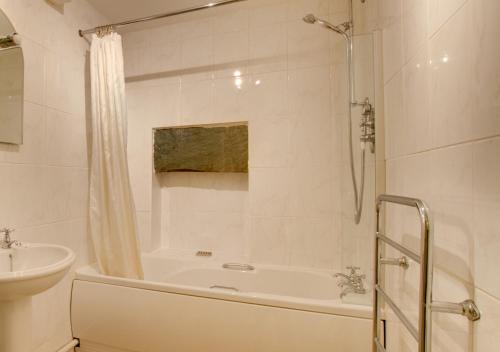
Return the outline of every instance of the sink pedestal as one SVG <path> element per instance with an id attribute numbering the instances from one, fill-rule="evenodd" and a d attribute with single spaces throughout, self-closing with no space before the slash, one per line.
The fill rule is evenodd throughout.
<path id="1" fill-rule="evenodd" d="M 32 335 L 32 297 L 24 297 L 15 300 L 7 301 L 0 300 L 0 351 L 19 352 L 27 352 L 31 351 Z"/>
<path id="2" fill-rule="evenodd" d="M 51 288 L 61 281 L 69 270 L 75 259 L 73 251 L 63 246 L 44 244 L 26 244 L 7 249 L 0 249 L 0 352 L 32 352 L 32 328 L 33 324 L 32 309 L 32 297 Z"/>

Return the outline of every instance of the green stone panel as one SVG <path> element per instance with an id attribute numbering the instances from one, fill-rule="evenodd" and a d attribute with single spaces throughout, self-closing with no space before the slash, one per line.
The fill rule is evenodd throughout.
<path id="1" fill-rule="evenodd" d="M 234 125 L 219 127 L 188 127 L 157 129 L 154 134 L 154 164 L 156 173 L 165 172 L 223 172 L 248 173 L 248 125 Z"/>

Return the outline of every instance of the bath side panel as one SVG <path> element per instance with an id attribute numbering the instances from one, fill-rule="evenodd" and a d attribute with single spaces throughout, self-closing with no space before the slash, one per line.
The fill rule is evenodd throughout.
<path id="1" fill-rule="evenodd" d="M 250 352 L 302 352 L 306 351 L 321 352 L 351 352 L 368 351 L 370 347 L 371 320 L 244 303 L 133 288 L 85 281 L 75 279 L 72 296 L 72 323 L 74 336 L 81 340 L 80 352 L 140 352 L 223 352 L 227 351 Z"/>

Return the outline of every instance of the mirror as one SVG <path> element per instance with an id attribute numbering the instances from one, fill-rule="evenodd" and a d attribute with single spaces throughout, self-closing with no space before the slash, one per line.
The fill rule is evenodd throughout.
<path id="1" fill-rule="evenodd" d="M 0 143 L 18 144 L 22 144 L 23 130 L 23 107 L 24 75 L 24 64 L 22 48 L 18 44 L 18 39 L 14 28 L 5 14 L 0 9 Z"/>

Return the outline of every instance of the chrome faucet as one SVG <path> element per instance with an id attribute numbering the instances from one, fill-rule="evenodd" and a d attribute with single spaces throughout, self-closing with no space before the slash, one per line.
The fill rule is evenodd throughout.
<path id="1" fill-rule="evenodd" d="M 338 286 L 343 288 L 339 298 L 342 298 L 348 294 L 348 293 L 365 294 L 366 292 L 363 281 L 367 277 L 363 274 L 358 274 L 357 271 L 361 268 L 353 266 L 349 266 L 346 268 L 350 270 L 350 274 L 348 275 L 342 273 L 338 273 L 334 274 L 334 277 L 339 278 Z"/>
<path id="2" fill-rule="evenodd" d="M 12 229 L 4 228 L 5 229 L 0 229 L 0 235 L 3 234 L 3 239 L 0 239 L 0 248 L 3 249 L 9 249 L 13 247 L 14 245 L 18 245 L 21 243 L 15 240 L 11 240 L 10 234 L 16 230 Z"/>

